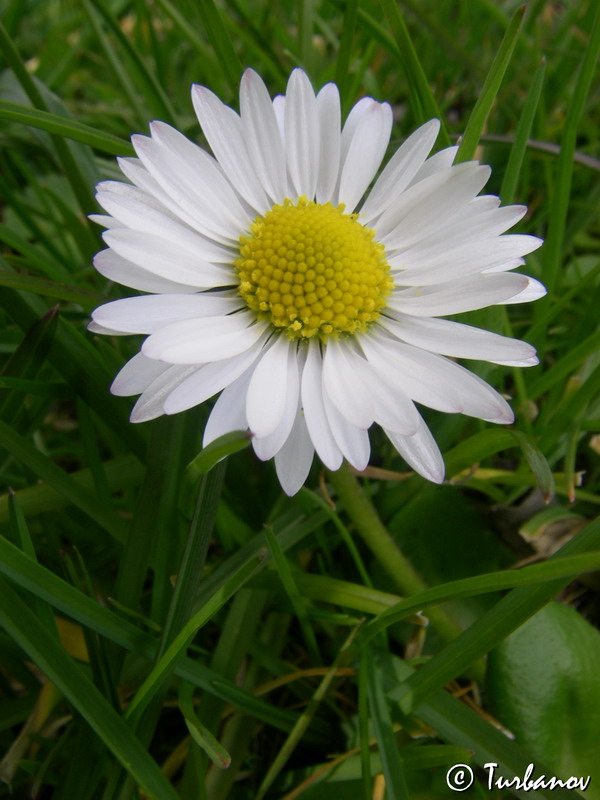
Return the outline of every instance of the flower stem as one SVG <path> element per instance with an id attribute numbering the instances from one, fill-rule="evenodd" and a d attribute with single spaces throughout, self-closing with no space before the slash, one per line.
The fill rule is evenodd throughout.
<path id="1" fill-rule="evenodd" d="M 335 472 L 329 472 L 329 477 L 348 515 L 352 518 L 357 530 L 375 557 L 386 571 L 391 576 L 402 593 L 406 596 L 425 590 L 427 585 L 404 555 L 395 541 L 383 524 L 375 508 L 348 463 L 344 462 L 340 469 Z M 429 620 L 444 641 L 450 641 L 456 638 L 463 630 L 442 608 L 432 607 L 426 612 Z"/>

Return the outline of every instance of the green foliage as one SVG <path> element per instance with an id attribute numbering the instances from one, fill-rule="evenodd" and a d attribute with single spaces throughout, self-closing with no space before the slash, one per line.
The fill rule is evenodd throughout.
<path id="1" fill-rule="evenodd" d="M 448 798 L 445 774 L 457 762 L 471 765 L 477 782 L 463 797 L 483 797 L 486 761 L 498 763 L 502 776 L 522 775 L 531 761 L 561 777 L 593 775 L 587 796 L 598 790 L 597 741 L 598 582 L 591 573 L 600 569 L 600 361 L 600 261 L 597 58 L 600 47 L 600 7 L 590 0 L 562 4 L 536 0 L 523 12 L 515 2 L 407 0 L 271 3 L 254 0 L 84 0 L 3 0 L 0 34 L 0 314 L 0 622 L 0 751 L 0 797 L 114 800 L 145 797 L 220 800 L 382 797 Z M 275 94 L 283 91 L 290 69 L 303 65 L 317 87 L 336 79 L 345 113 L 365 93 L 393 104 L 395 144 L 432 115 L 442 119 L 438 148 L 462 138 L 460 156 L 492 164 L 490 191 L 530 207 L 519 229 L 548 239 L 540 253 L 527 258 L 527 270 L 553 290 L 539 303 L 487 311 L 472 322 L 530 341 L 538 348 L 541 366 L 526 370 L 488 365 L 484 378 L 513 399 L 517 422 L 502 430 L 468 418 L 426 414 L 446 457 L 447 485 L 436 488 L 413 474 L 377 432 L 372 432 L 372 467 L 362 478 L 313 470 L 306 487 L 294 499 L 283 497 L 270 463 L 257 462 L 245 433 L 230 434 L 201 450 L 207 407 L 136 426 L 128 421 L 131 402 L 108 392 L 114 373 L 139 347 L 132 337 L 98 337 L 85 330 L 93 306 L 128 293 L 94 272 L 90 257 L 103 245 L 91 215 L 95 182 L 119 177 L 114 155 L 132 155 L 129 137 L 160 117 L 202 144 L 189 96 L 191 82 L 203 83 L 234 107 L 242 67 L 254 66 Z M 540 790 L 536 797 L 572 799 L 573 792 Z M 512 741 L 489 720 L 495 714 L 517 737 Z"/>
<path id="2" fill-rule="evenodd" d="M 553 602 L 540 611 L 490 654 L 488 681 L 491 709 L 522 744 L 529 748 L 532 754 L 543 763 L 554 764 L 561 775 L 593 776 L 596 770 L 597 750 L 593 744 L 600 736 L 600 704 L 597 665 L 600 658 L 600 634 L 571 607 Z M 600 787 L 592 780 L 585 794 L 594 799 L 600 796 Z"/>

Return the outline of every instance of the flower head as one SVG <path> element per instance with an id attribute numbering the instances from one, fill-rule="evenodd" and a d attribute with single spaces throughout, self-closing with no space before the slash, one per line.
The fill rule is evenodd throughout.
<path id="1" fill-rule="evenodd" d="M 440 126 L 434 119 L 417 129 L 394 154 L 370 189 L 388 146 L 392 124 L 391 106 L 367 97 L 356 103 L 341 129 L 339 93 L 334 83 L 325 85 L 317 95 L 302 70 L 292 72 L 285 95 L 271 99 L 259 75 L 248 69 L 241 80 L 239 115 L 203 86 L 192 87 L 193 103 L 212 155 L 163 122 L 150 123 L 151 135 L 131 137 L 138 157 L 118 160 L 130 183 L 107 181 L 98 185 L 97 199 L 108 215 L 92 217 L 107 228 L 103 235 L 108 248 L 95 255 L 94 267 L 109 279 L 149 294 L 111 302 L 95 310 L 90 329 L 99 333 L 148 335 L 139 353 L 122 368 L 111 387 L 115 395 L 140 395 L 131 415 L 135 423 L 182 411 L 219 394 L 204 432 L 204 444 L 231 430 L 250 428 L 258 457 L 272 459 L 285 492 L 295 494 L 308 474 L 315 450 L 323 463 L 335 471 L 345 457 L 356 469 L 365 469 L 369 459 L 368 427 L 377 422 L 407 462 L 424 477 L 440 483 L 445 475 L 441 454 L 414 403 L 501 423 L 510 423 L 514 415 L 505 400 L 489 385 L 451 359 L 459 357 L 520 366 L 537 364 L 534 348 L 525 343 L 440 317 L 500 304 L 530 301 L 545 294 L 539 282 L 511 271 L 542 241 L 530 235 L 501 235 L 525 214 L 524 206 L 500 207 L 497 196 L 479 195 L 491 171 L 475 162 L 452 165 L 457 148 L 449 147 L 428 158 Z"/>

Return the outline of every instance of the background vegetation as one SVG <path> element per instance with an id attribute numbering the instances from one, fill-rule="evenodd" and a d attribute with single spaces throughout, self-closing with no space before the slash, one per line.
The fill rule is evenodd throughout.
<path id="1" fill-rule="evenodd" d="M 222 0 L 6 0 L 1 3 L 0 146 L 0 301 L 4 322 L 0 336 L 0 472 L 7 492 L 0 499 L 1 793 L 58 800 L 330 798 L 447 798 L 446 771 L 459 761 L 473 767 L 478 779 L 464 797 L 510 797 L 509 790 L 487 791 L 483 763 L 496 761 L 503 776 L 520 775 L 535 761 L 537 775 L 592 776 L 586 797 L 599 798 L 600 664 L 598 583 L 592 572 L 600 566 L 600 326 L 600 261 L 597 56 L 600 45 L 600 6 L 593 0 L 533 0 L 524 14 L 512 0 L 288 1 Z M 191 82 L 206 84 L 234 107 L 242 67 L 256 67 L 276 94 L 295 65 L 304 66 L 317 87 L 332 79 L 340 85 L 345 111 L 364 93 L 394 105 L 394 147 L 422 121 L 439 114 L 447 126 L 437 145 L 464 135 L 461 158 L 476 156 L 494 166 L 490 190 L 530 207 L 521 229 L 545 236 L 547 245 L 528 259 L 527 272 L 545 281 L 550 295 L 533 305 L 473 313 L 468 321 L 522 338 L 538 346 L 541 366 L 523 371 L 473 364 L 473 368 L 512 398 L 517 422 L 508 430 L 463 417 L 429 413 L 427 419 L 446 456 L 448 482 L 439 488 L 410 473 L 379 432 L 372 431 L 373 465 L 364 476 L 326 475 L 315 465 L 307 485 L 294 500 L 282 496 L 271 464 L 260 464 L 238 435 L 186 467 L 197 454 L 208 407 L 136 427 L 127 422 L 131 401 L 109 396 L 113 373 L 140 347 L 135 337 L 105 339 L 85 332 L 91 308 L 128 292 L 103 280 L 89 264 L 102 239 L 89 220 L 97 180 L 120 176 L 113 155 L 131 153 L 128 137 L 159 117 L 201 141 L 189 96 Z M 394 541 L 420 575 L 409 588 Z M 568 798 L 573 792 L 541 790 L 526 797 Z"/>

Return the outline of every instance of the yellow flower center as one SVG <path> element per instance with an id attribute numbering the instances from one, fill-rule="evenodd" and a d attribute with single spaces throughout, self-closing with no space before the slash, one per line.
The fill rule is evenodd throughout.
<path id="1" fill-rule="evenodd" d="M 344 205 L 319 204 L 302 197 L 295 203 L 288 199 L 255 219 L 250 228 L 250 235 L 240 237 L 240 256 L 234 263 L 240 279 L 238 291 L 250 309 L 292 338 L 306 338 L 318 335 L 321 339 L 364 331 L 379 315 L 393 286 L 383 246 L 374 240 L 375 231 L 358 223 L 358 214 L 344 214 Z"/>

